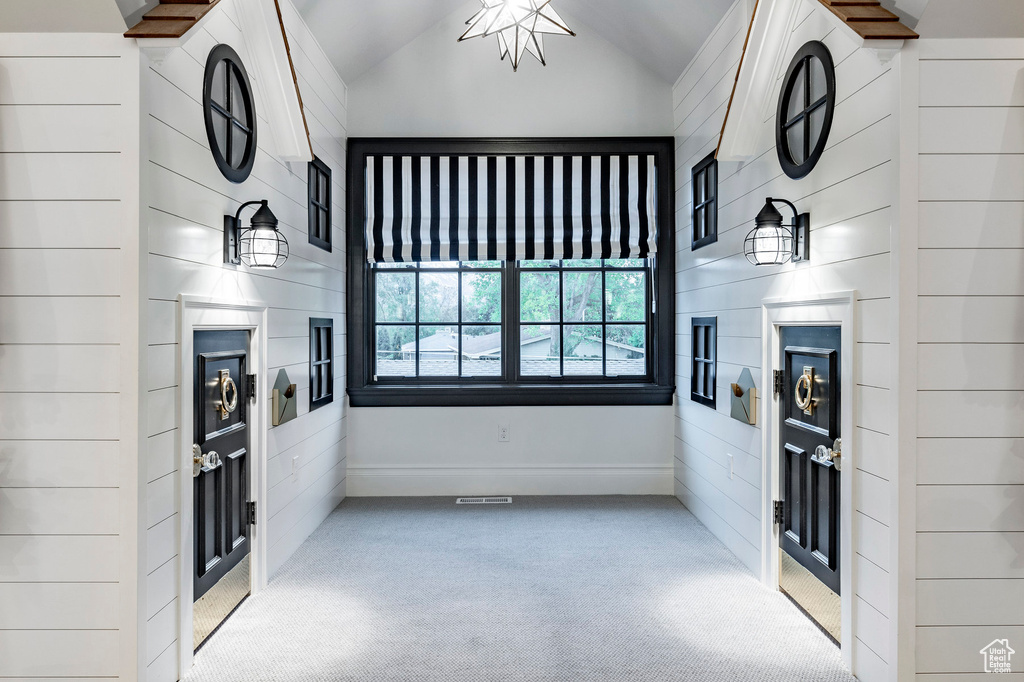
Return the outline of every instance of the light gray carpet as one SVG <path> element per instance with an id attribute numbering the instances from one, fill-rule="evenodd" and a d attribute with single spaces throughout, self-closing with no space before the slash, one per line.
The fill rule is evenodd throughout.
<path id="1" fill-rule="evenodd" d="M 197 654 L 189 682 L 353 680 L 358 681 L 481 681 L 536 680 L 651 681 L 852 682 L 834 645 L 780 593 L 767 590 L 673 497 L 514 498 L 514 505 L 456 506 L 452 498 L 348 499 L 316 531 L 262 593 L 248 599 Z"/>

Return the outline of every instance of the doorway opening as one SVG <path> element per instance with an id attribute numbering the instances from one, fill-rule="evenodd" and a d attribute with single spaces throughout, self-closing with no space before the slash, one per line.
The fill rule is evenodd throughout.
<path id="1" fill-rule="evenodd" d="M 853 541 L 852 475 L 852 465 L 853 401 L 844 387 L 853 387 L 853 292 L 820 295 L 807 300 L 772 299 L 763 303 L 763 382 L 775 390 L 764 398 L 763 459 L 764 522 L 762 580 L 769 588 L 781 591 L 828 637 L 840 647 L 844 664 L 852 669 L 853 623 L 851 564 Z"/>
<path id="2" fill-rule="evenodd" d="M 266 482 L 265 391 L 258 377 L 266 377 L 267 307 L 260 303 L 219 301 L 184 295 L 180 297 L 180 384 L 179 405 L 181 425 L 180 510 L 178 654 L 183 676 L 192 666 L 194 653 L 246 599 L 266 586 L 266 527 L 260 521 L 261 503 L 266 497 Z"/>

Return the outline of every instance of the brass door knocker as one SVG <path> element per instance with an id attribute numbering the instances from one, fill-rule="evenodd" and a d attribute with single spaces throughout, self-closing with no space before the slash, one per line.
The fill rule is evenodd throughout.
<path id="1" fill-rule="evenodd" d="M 804 367 L 803 371 L 796 384 L 794 392 L 794 396 L 797 407 L 809 416 L 813 415 L 814 407 L 813 393 L 814 375 L 814 367 Z"/>
<path id="2" fill-rule="evenodd" d="M 229 414 L 236 410 L 238 402 L 238 392 L 236 384 L 230 376 L 230 370 L 223 369 L 219 371 L 219 383 L 221 400 L 217 407 L 220 414 L 220 419 L 224 420 L 228 419 Z"/>

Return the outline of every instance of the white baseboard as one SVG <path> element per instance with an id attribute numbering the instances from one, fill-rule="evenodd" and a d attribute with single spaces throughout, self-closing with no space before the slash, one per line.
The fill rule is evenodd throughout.
<path id="1" fill-rule="evenodd" d="M 673 495 L 673 470 L 671 466 L 625 467 L 475 468 L 356 468 L 349 466 L 347 473 L 347 495 L 351 497 L 406 496 L 533 495 Z"/>

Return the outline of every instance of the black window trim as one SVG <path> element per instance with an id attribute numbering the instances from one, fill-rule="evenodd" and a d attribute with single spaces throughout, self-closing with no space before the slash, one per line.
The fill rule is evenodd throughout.
<path id="1" fill-rule="evenodd" d="M 332 206 L 332 169 L 316 156 L 308 164 L 307 188 L 308 200 L 308 239 L 309 243 L 328 252 L 332 252 L 333 211 Z M 317 219 L 320 213 L 326 213 L 325 239 L 318 236 Z M 318 189 L 320 176 L 326 177 L 327 197 L 319 197 Z"/>
<path id="2" fill-rule="evenodd" d="M 309 318 L 309 336 L 310 350 L 309 361 L 310 411 L 331 403 L 334 398 L 334 341 L 333 318 Z M 328 369 L 326 373 L 327 381 L 327 389 L 325 394 L 319 398 L 315 398 L 313 391 L 315 383 L 315 376 L 318 371 L 319 367 L 327 364 Z M 318 347 L 317 343 L 320 330 L 325 328 L 329 329 L 327 357 L 320 357 L 317 353 Z"/>
<path id="3" fill-rule="evenodd" d="M 691 317 L 691 365 L 690 396 L 691 400 L 716 410 L 717 402 L 717 317 Z M 711 383 L 711 395 L 708 396 L 697 390 L 697 371 L 698 364 L 710 365 L 705 371 L 710 371 Z M 706 344 L 704 355 L 698 356 L 697 349 L 697 329 L 711 328 L 711 343 L 709 348 Z"/>
<path id="4" fill-rule="evenodd" d="M 204 72 L 203 97 L 204 120 L 211 152 L 219 170 L 231 183 L 240 184 L 248 178 L 253 168 L 257 149 L 257 119 L 252 87 L 246 70 L 237 52 L 227 44 L 217 44 L 209 53 Z M 232 74 L 236 77 L 243 100 L 240 104 L 245 111 L 249 123 L 247 127 L 235 117 L 235 104 L 230 102 L 227 110 L 212 100 L 212 93 L 216 66 L 223 61 L 228 63 L 225 74 L 229 79 L 225 91 L 229 101 L 234 90 L 230 87 Z M 227 148 L 227 156 L 217 143 L 213 114 L 214 110 L 228 119 L 229 125 L 238 127 L 247 133 L 246 144 L 239 167 L 230 164 L 232 137 L 230 130 L 226 140 Z"/>
<path id="5" fill-rule="evenodd" d="M 778 102 L 776 120 L 776 146 L 778 159 L 785 174 L 792 179 L 799 179 L 808 175 L 819 161 L 824 151 L 831 131 L 836 103 L 836 88 L 834 60 L 826 45 L 820 41 L 808 41 L 796 52 L 787 70 Z M 823 66 L 826 83 L 826 94 L 814 102 L 810 102 L 810 64 L 813 59 L 819 60 Z M 804 139 L 806 158 L 799 164 L 791 158 L 787 132 L 795 124 L 804 125 Z M 802 76 L 804 81 L 804 102 L 800 112 L 791 119 L 787 117 L 789 101 L 796 83 L 796 75 Z M 821 107 L 826 107 L 821 132 L 814 147 L 810 147 L 810 113 Z"/>
<path id="6" fill-rule="evenodd" d="M 691 175 L 691 251 L 716 242 L 718 237 L 717 230 L 718 207 L 717 202 L 718 178 L 716 152 L 713 151 L 692 168 Z M 707 179 L 705 201 L 698 203 L 697 198 L 697 179 L 702 176 Z M 705 233 L 702 237 L 697 234 L 697 218 L 700 213 L 704 213 L 705 221 Z"/>
<path id="7" fill-rule="evenodd" d="M 499 406 L 554 405 L 672 405 L 675 386 L 674 220 L 674 137 L 641 137 L 637 138 L 349 138 L 346 209 L 347 235 L 347 345 L 348 394 L 351 406 Z M 368 155 L 540 155 L 605 154 L 654 154 L 658 174 L 657 197 L 660 224 L 654 281 L 656 310 L 649 312 L 651 373 L 649 378 L 604 378 L 599 381 L 571 378 L 526 377 L 521 381 L 508 380 L 412 382 L 372 381 L 374 346 L 372 320 L 372 269 L 367 262 L 363 218 L 365 214 L 365 162 Z M 510 311 L 518 292 L 518 282 L 504 287 L 503 311 Z M 504 326 L 506 349 L 510 334 L 518 333 L 518 324 Z"/>

